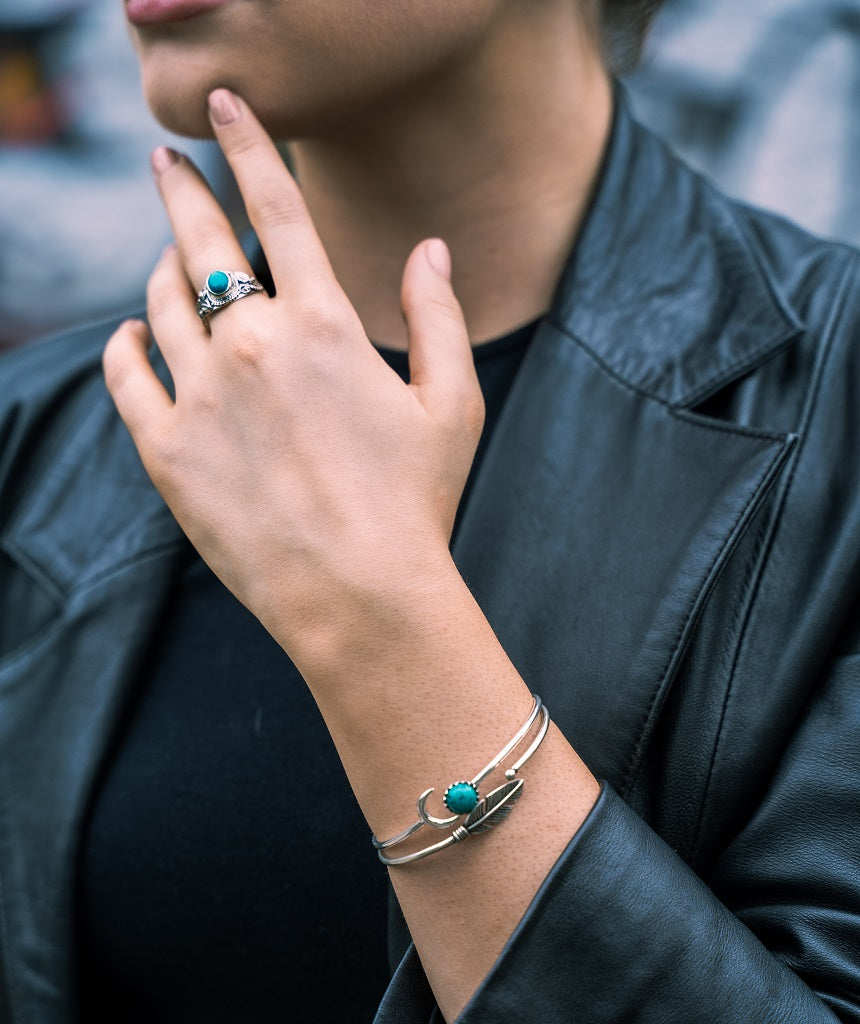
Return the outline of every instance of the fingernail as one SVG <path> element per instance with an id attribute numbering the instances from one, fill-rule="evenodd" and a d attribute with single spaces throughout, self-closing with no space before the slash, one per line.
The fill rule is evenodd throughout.
<path id="1" fill-rule="evenodd" d="M 229 90 L 221 88 L 213 91 L 208 98 L 209 110 L 212 121 L 219 126 L 225 126 L 237 120 L 240 115 L 240 109 L 235 96 Z"/>
<path id="2" fill-rule="evenodd" d="M 162 259 L 176 249 L 176 244 L 172 241 L 167 243 L 163 249 L 161 255 Z"/>
<path id="3" fill-rule="evenodd" d="M 451 263 L 450 254 L 447 245 L 439 238 L 429 240 L 425 246 L 425 255 L 430 266 L 440 275 L 446 280 L 450 282 L 451 274 Z"/>
<path id="4" fill-rule="evenodd" d="M 178 154 L 167 147 L 162 146 L 155 149 L 151 155 L 151 162 L 152 168 L 156 176 L 159 176 L 165 172 L 178 161 Z"/>

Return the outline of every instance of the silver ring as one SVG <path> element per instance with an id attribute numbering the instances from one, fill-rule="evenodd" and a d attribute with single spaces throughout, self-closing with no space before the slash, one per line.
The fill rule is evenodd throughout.
<path id="1" fill-rule="evenodd" d="M 257 292 L 264 291 L 263 286 L 253 277 L 243 272 L 215 270 L 207 276 L 205 285 L 198 294 L 196 307 L 198 316 L 205 323 L 212 314 L 235 301 Z"/>

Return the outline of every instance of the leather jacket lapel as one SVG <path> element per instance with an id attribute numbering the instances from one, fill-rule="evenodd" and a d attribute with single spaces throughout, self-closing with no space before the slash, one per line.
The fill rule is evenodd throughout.
<path id="1" fill-rule="evenodd" d="M 659 139 L 631 119 L 624 94 L 619 86 L 615 122 L 602 173 L 575 248 L 559 286 L 549 318 L 588 349 L 620 381 L 674 407 L 691 408 L 765 361 L 798 337 L 803 328 L 787 299 L 781 295 L 755 239 L 739 222 L 735 208 L 706 181 L 681 164 Z"/>

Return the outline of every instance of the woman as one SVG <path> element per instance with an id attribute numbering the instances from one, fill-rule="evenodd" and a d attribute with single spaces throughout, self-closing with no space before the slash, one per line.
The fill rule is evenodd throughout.
<path id="1" fill-rule="evenodd" d="M 384 862 L 409 932 L 390 927 L 396 970 L 377 1021 L 860 1021 L 856 734 L 858 506 L 852 451 L 858 259 L 717 195 L 635 124 L 610 83 L 596 18 L 621 9 L 563 0 L 482 0 L 402 6 L 128 0 L 149 103 L 169 127 L 215 137 L 234 171 L 271 272 L 274 297 L 256 288 L 247 259 L 203 182 L 181 156 L 159 149 L 152 164 L 176 237 L 150 279 L 147 320 L 121 324 L 104 351 L 105 379 L 133 446 L 94 375 L 91 338 L 50 346 L 6 363 L 3 536 L 9 583 L 4 594 L 2 886 L 8 1016 L 23 1021 L 91 1020 L 339 1019 L 367 1018 L 370 994 L 358 991 L 384 929 L 369 867 L 354 872 L 362 903 L 348 918 L 324 900 L 365 844 L 307 713 L 282 705 L 269 752 L 256 750 L 280 693 L 296 694 L 281 648 L 304 679 Z M 471 836 L 473 815 L 496 791 L 506 801 L 487 835 Z M 299 192 L 256 116 L 274 136 L 292 138 Z M 242 614 L 183 544 L 177 525 L 251 616 Z M 474 463 L 485 391 L 487 444 Z M 276 642 L 275 658 L 251 627 L 258 619 Z M 554 719 L 544 738 L 537 693 Z"/>

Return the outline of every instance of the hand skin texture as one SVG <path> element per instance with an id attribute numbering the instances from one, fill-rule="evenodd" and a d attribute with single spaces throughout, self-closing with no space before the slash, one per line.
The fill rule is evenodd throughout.
<path id="1" fill-rule="evenodd" d="M 403 270 L 402 303 L 409 335 L 410 384 L 404 384 L 378 356 L 336 280 L 301 196 L 270 140 L 244 101 L 220 88 L 210 95 L 210 117 L 269 263 L 277 295 L 253 294 L 216 313 L 205 327 L 195 313 L 196 292 L 212 269 L 250 270 L 222 211 L 197 172 L 185 159 L 162 149 L 153 154 L 153 169 L 177 239 L 158 262 L 148 289 L 149 327 L 174 379 L 175 402 L 156 377 L 147 358 L 149 328 L 129 320 L 111 337 L 103 357 L 107 384 L 154 483 L 203 558 L 293 658 L 319 705 L 371 830 L 389 836 L 414 821 L 417 794 L 473 774 L 518 730 L 532 706 L 528 687 L 511 664 L 454 565 L 448 548 L 453 519 L 481 431 L 483 408 L 465 324 L 450 283 L 450 256 L 440 239 L 427 240 L 414 249 Z M 540 884 L 595 802 L 599 786 L 555 726 L 524 772 L 525 792 L 512 815 L 498 829 L 425 860 L 390 870 L 396 892 L 445 1019 L 454 1020 L 491 966 Z M 412 847 L 425 845 L 426 829 Z"/>

